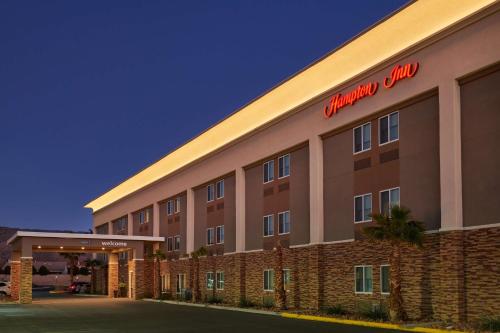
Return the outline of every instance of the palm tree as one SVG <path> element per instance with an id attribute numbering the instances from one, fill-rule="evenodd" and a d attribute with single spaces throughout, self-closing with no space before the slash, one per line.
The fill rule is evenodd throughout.
<path id="1" fill-rule="evenodd" d="M 200 282 L 200 269 L 199 258 L 203 256 L 207 255 L 207 251 L 203 246 L 198 249 L 199 250 L 193 251 L 191 254 L 191 258 L 192 256 L 195 266 L 195 280 L 193 297 L 195 302 L 199 301 L 201 299 Z"/>
<path id="2" fill-rule="evenodd" d="M 83 253 L 74 253 L 64 252 L 66 253 L 61 253 L 59 254 L 67 260 L 70 267 L 70 284 L 74 283 L 75 267 L 77 267 L 77 266 L 79 258 L 82 254 Z"/>
<path id="3" fill-rule="evenodd" d="M 409 209 L 395 205 L 390 209 L 390 215 L 384 214 L 373 214 L 372 217 L 376 224 L 375 226 L 368 226 L 363 229 L 364 233 L 369 239 L 388 242 L 391 246 L 391 250 L 389 258 L 390 268 L 390 286 L 389 309 L 391 320 L 395 321 L 406 320 L 407 316 L 404 307 L 401 291 L 401 284 L 402 280 L 401 273 L 401 249 L 404 243 L 419 247 L 423 246 L 424 231 L 425 229 L 423 223 L 412 219 Z"/>
<path id="4" fill-rule="evenodd" d="M 97 259 L 93 259 L 89 258 L 85 263 L 87 267 L 90 267 L 91 273 L 91 292 L 93 295 L 96 291 L 95 284 L 96 286 L 96 268 L 102 265 L 102 263 L 101 261 Z"/>
<path id="5" fill-rule="evenodd" d="M 162 294 L 161 285 L 161 271 L 160 269 L 161 261 L 165 259 L 166 257 L 165 253 L 160 249 L 158 249 L 153 253 L 152 253 L 149 257 L 154 259 L 155 263 L 155 279 L 154 298 L 159 299 L 161 298 L 161 292 Z"/>

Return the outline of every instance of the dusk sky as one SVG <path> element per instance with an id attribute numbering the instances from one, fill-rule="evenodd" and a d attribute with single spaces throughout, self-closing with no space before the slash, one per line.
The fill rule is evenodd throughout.
<path id="1" fill-rule="evenodd" d="M 0 225 L 28 228 L 88 230 L 91 226 L 91 211 L 83 208 L 84 204 L 142 169 L 278 83 L 408 2 L 403 0 L 323 1 L 185 1 L 0 1 Z"/>

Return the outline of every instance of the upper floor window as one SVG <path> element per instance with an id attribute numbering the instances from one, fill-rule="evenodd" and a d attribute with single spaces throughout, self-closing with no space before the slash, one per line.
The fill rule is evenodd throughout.
<path id="1" fill-rule="evenodd" d="M 274 270 L 272 269 L 267 269 L 269 270 L 264 270 L 264 274 L 263 275 L 264 281 L 263 285 L 264 291 L 274 291 Z"/>
<path id="2" fill-rule="evenodd" d="M 150 218 L 150 215 L 149 210 L 144 210 L 139 213 L 139 223 L 142 224 L 149 222 Z"/>
<path id="3" fill-rule="evenodd" d="M 274 228 L 273 215 L 268 215 L 263 217 L 263 233 L 264 237 L 271 236 L 274 234 Z"/>
<path id="4" fill-rule="evenodd" d="M 354 153 L 357 153 L 368 150 L 371 148 L 371 123 L 368 123 L 361 126 L 354 128 L 353 132 L 354 140 Z"/>
<path id="5" fill-rule="evenodd" d="M 265 162 L 263 166 L 263 182 L 266 183 L 270 182 L 274 180 L 274 160 L 270 160 L 270 161 Z"/>
<path id="6" fill-rule="evenodd" d="M 180 235 L 178 235 L 174 237 L 174 250 L 180 250 L 180 244 L 181 240 Z"/>
<path id="7" fill-rule="evenodd" d="M 372 197 L 371 193 L 367 194 L 361 195 L 354 197 L 354 222 L 364 222 L 371 221 L 372 207 Z"/>
<path id="8" fill-rule="evenodd" d="M 216 199 L 219 199 L 224 197 L 224 180 L 221 180 L 216 183 Z"/>
<path id="9" fill-rule="evenodd" d="M 127 218 L 120 218 L 117 222 L 117 231 L 124 231 L 126 229 L 127 225 Z"/>
<path id="10" fill-rule="evenodd" d="M 211 184 L 207 186 L 207 202 L 210 202 L 214 200 L 214 184 Z"/>
<path id="11" fill-rule="evenodd" d="M 381 214 L 387 215 L 390 214 L 391 208 L 394 206 L 399 205 L 400 199 L 400 191 L 399 187 L 395 188 L 386 190 L 380 192 L 380 208 Z"/>
<path id="12" fill-rule="evenodd" d="M 381 265 L 380 268 L 380 279 L 381 293 L 384 294 L 389 294 L 390 292 L 390 266 L 388 265 Z"/>
<path id="13" fill-rule="evenodd" d="M 281 178 L 286 177 L 290 175 L 290 154 L 289 154 L 279 157 L 278 162 L 278 177 Z"/>
<path id="14" fill-rule="evenodd" d="M 208 228 L 207 231 L 207 245 L 213 245 L 214 243 L 214 228 Z"/>
<path id="15" fill-rule="evenodd" d="M 172 215 L 174 212 L 174 202 L 173 200 L 169 200 L 168 202 L 167 200 L 167 215 Z"/>
<path id="16" fill-rule="evenodd" d="M 221 244 L 224 243 L 224 226 L 217 226 L 216 229 L 216 242 L 217 244 Z"/>
<path id="17" fill-rule="evenodd" d="M 174 208 L 174 213 L 179 213 L 181 209 L 181 199 L 182 198 L 178 197 L 175 199 Z"/>
<path id="18" fill-rule="evenodd" d="M 372 270 L 372 266 L 356 266 L 355 269 L 355 292 L 358 293 L 372 293 L 373 285 Z"/>
<path id="19" fill-rule="evenodd" d="M 167 251 L 172 251 L 173 249 L 173 239 L 172 237 L 168 237 L 167 240 Z"/>
<path id="20" fill-rule="evenodd" d="M 379 142 L 381 145 L 387 143 L 395 141 L 399 139 L 399 112 L 395 112 L 386 116 L 379 118 Z"/>
<path id="21" fill-rule="evenodd" d="M 285 211 L 278 214 L 278 220 L 279 234 L 286 234 L 290 232 L 290 213 L 289 211 Z"/>

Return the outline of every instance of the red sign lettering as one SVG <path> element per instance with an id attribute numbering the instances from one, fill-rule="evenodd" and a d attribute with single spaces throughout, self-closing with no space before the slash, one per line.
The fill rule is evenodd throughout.
<path id="1" fill-rule="evenodd" d="M 414 76 L 417 72 L 419 65 L 418 61 L 417 63 L 411 64 L 406 64 L 403 66 L 399 65 L 395 66 L 391 72 L 390 78 L 389 76 L 385 78 L 383 83 L 385 88 L 391 88 L 395 85 L 397 81 L 407 78 L 410 78 Z"/>

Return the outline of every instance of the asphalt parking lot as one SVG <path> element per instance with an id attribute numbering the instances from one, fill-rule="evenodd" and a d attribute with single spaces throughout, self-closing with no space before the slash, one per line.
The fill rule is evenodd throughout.
<path id="1" fill-rule="evenodd" d="M 316 332 L 359 333 L 365 332 L 376 333 L 393 333 L 398 331 L 360 327 L 284 318 L 276 316 L 167 304 L 143 301 L 132 301 L 125 299 L 110 299 L 102 297 L 67 296 L 35 299 L 32 305 L 0 304 L 0 332 L 14 332 L 18 333 L 27 332 L 122 332 L 216 332 L 220 333 L 273 332 L 303 332 L 312 333 Z"/>

